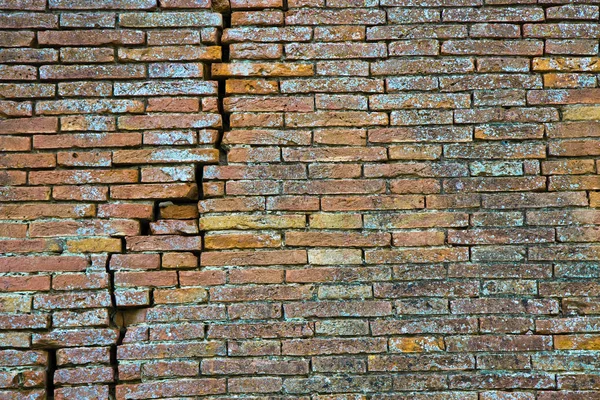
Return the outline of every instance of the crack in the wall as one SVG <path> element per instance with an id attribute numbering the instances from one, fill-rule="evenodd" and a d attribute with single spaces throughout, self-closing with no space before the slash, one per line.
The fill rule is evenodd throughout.
<path id="1" fill-rule="evenodd" d="M 109 291 L 111 299 L 111 306 L 109 310 L 110 327 L 118 329 L 118 334 L 116 343 L 110 346 L 110 366 L 113 370 L 113 381 L 108 384 L 110 398 L 115 400 L 117 386 L 119 382 L 118 359 L 118 349 L 123 342 L 127 333 L 127 316 L 131 313 L 135 313 L 141 309 L 148 308 L 154 303 L 152 290 L 149 294 L 149 306 L 143 307 L 120 307 L 117 299 L 115 279 L 115 272 L 110 267 L 110 261 L 113 253 L 109 253 L 106 260 L 106 269 L 109 279 Z M 219 152 L 219 164 L 227 164 L 225 149 L 222 146 L 223 134 L 230 129 L 229 116 L 224 109 L 223 100 L 226 96 L 226 77 L 212 77 L 212 63 L 206 63 L 205 76 L 207 81 L 216 81 L 218 85 L 218 92 L 217 96 L 218 110 L 222 120 L 222 125 L 218 132 L 215 147 Z M 170 200 L 173 205 L 195 204 L 204 198 L 203 171 L 205 164 L 201 163 L 194 163 L 195 181 L 198 189 L 196 199 Z M 48 361 L 46 385 L 47 399 L 54 399 L 54 374 L 57 369 L 56 358 L 56 349 L 48 349 Z M 221 33 L 231 26 L 231 20 L 229 0 L 213 0 L 213 10 L 222 14 L 223 23 Z M 161 201 L 153 201 L 152 218 L 140 220 L 140 236 L 151 236 L 150 223 L 160 219 Z M 229 45 L 220 43 L 222 54 L 220 62 L 229 62 Z M 197 236 L 202 237 L 202 246 L 204 246 L 204 231 L 199 230 Z M 123 253 L 126 253 L 126 247 L 125 238 L 121 238 Z M 201 250 L 191 252 L 200 257 Z"/>
<path id="2" fill-rule="evenodd" d="M 127 254 L 125 238 L 120 236 L 122 251 L 105 253 L 104 267 L 108 281 L 107 289 L 110 296 L 110 305 L 108 309 L 108 327 L 118 332 L 115 342 L 109 346 L 109 366 L 113 371 L 113 381 L 106 383 L 110 399 L 115 399 L 119 382 L 118 359 L 118 349 L 124 342 L 128 329 L 127 324 L 136 319 L 131 317 L 141 310 L 151 307 L 154 302 L 152 291 L 149 291 L 149 306 L 119 306 L 117 289 L 115 281 L 115 272 L 110 265 L 112 256 L 116 254 Z M 222 120 L 214 146 L 219 152 L 219 164 L 227 164 L 225 150 L 222 146 L 223 134 L 230 129 L 229 114 L 224 111 L 223 100 L 226 96 L 226 77 L 212 77 L 212 62 L 206 62 L 205 67 L 204 81 L 210 81 L 217 82 L 218 87 L 217 100 L 218 112 Z M 57 361 L 57 352 L 61 347 L 50 345 L 43 345 L 36 348 L 47 352 L 47 362 L 45 370 L 45 392 L 47 400 L 53 400 L 57 395 L 55 381 L 55 376 L 59 368 Z M 203 183 L 203 169 L 206 164 L 202 163 L 194 163 L 195 174 L 194 179 L 198 189 L 195 198 L 176 200 L 169 201 L 175 205 L 197 205 L 198 201 L 205 198 Z M 164 201 L 154 200 L 152 204 L 152 215 L 147 219 L 138 219 L 140 225 L 139 236 L 152 236 L 151 223 L 160 220 L 161 205 Z M 220 33 L 231 26 L 231 20 L 229 0 L 213 0 L 213 11 L 218 12 L 222 15 L 223 25 Z M 221 60 L 216 62 L 229 62 L 229 45 L 220 43 L 222 54 Z M 199 230 L 196 236 L 200 236 L 204 247 L 204 231 Z M 199 258 L 201 253 L 200 249 L 191 252 Z M 29 47 L 38 48 L 37 38 Z M 51 321 L 48 331 L 55 329 Z"/>
<path id="3" fill-rule="evenodd" d="M 114 272 L 110 268 L 110 261 L 112 254 L 107 257 L 106 265 L 106 269 L 109 279 L 109 288 L 111 299 L 110 320 L 111 326 L 117 328 L 119 331 L 116 344 L 110 345 L 110 365 L 113 370 L 113 382 L 109 383 L 109 395 L 116 399 L 116 385 L 118 381 L 118 361 L 117 352 L 118 346 L 122 343 L 126 333 L 127 328 L 123 323 L 123 319 L 121 315 L 121 312 L 118 307 L 115 289 Z M 123 248 L 125 248 L 125 243 L 123 243 Z"/>
<path id="4" fill-rule="evenodd" d="M 52 400 L 55 398 L 54 393 L 55 388 L 54 381 L 54 376 L 57 369 L 57 359 L 56 355 L 57 349 L 53 348 L 49 348 L 45 350 L 47 354 L 47 365 L 45 381 L 46 400 Z"/>
<path id="5" fill-rule="evenodd" d="M 212 77 L 212 64 L 209 64 L 208 73 L 209 80 L 217 81 L 218 85 L 218 112 L 220 113 L 222 121 L 222 126 L 219 133 L 215 146 L 219 151 L 220 158 L 219 163 L 222 164 L 227 164 L 226 154 L 222 145 L 224 134 L 226 132 L 230 129 L 230 115 L 225 110 L 223 102 L 225 97 L 227 97 L 227 88 L 226 90 L 227 77 Z M 220 45 L 221 49 L 221 62 L 226 63 L 230 62 L 230 53 L 229 44 L 224 44 L 221 39 Z M 231 27 L 231 16 L 229 8 L 226 12 L 221 12 L 223 23 L 222 33 L 223 31 Z"/>

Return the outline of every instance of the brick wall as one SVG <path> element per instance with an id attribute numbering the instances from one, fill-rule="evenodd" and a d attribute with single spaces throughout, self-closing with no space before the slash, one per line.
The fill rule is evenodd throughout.
<path id="1" fill-rule="evenodd" d="M 0 0 L 0 260 L 0 400 L 186 399 L 319 400 L 600 400 L 600 180 L 596 158 L 600 155 L 599 6 L 596 0 L 188 0 Z"/>

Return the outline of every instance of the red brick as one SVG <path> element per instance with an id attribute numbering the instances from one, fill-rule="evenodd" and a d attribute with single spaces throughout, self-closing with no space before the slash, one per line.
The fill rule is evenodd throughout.
<path id="1" fill-rule="evenodd" d="M 181 395 L 186 395 L 190 396 L 197 395 L 205 395 L 225 393 L 226 389 L 225 379 L 218 379 L 206 378 L 204 379 L 167 381 L 156 383 L 147 383 L 120 385 L 117 386 L 117 400 L 132 399 L 144 399 L 148 396 L 157 397 L 167 397 Z"/>
<path id="2" fill-rule="evenodd" d="M 92 30 L 74 31 L 44 31 L 38 32 L 38 43 L 42 45 L 77 46 L 99 46 L 109 44 L 131 45 L 136 44 L 143 44 L 145 37 L 144 32 L 129 30 L 104 30 L 90 31 Z"/>
<path id="3" fill-rule="evenodd" d="M 54 276 L 52 282 L 52 288 L 55 290 L 64 290 L 87 289 L 104 289 L 109 287 L 109 279 L 107 273 L 89 273 L 83 274 L 66 274 Z"/>
<path id="4" fill-rule="evenodd" d="M 176 285 L 178 280 L 176 272 L 166 271 L 162 272 L 156 271 L 149 271 L 147 272 L 119 272 L 115 273 L 115 284 L 120 287 L 154 286 L 172 286 Z"/>
<path id="5" fill-rule="evenodd" d="M 4 257 L 0 258 L 0 271 L 5 272 L 43 272 L 66 271 L 84 271 L 88 264 L 87 258 L 76 256 L 37 256 L 35 257 Z"/>
<path id="6" fill-rule="evenodd" d="M 45 291 L 50 289 L 50 276 L 5 276 L 0 278 L 0 287 L 4 291 L 10 292 L 13 291 Z"/>
<path id="7" fill-rule="evenodd" d="M 12 119 L 0 121 L 0 134 L 15 134 L 38 133 L 53 133 L 58 131 L 58 119 L 54 117 L 31 117 L 33 118 Z"/>
<path id="8" fill-rule="evenodd" d="M 197 236 L 191 236 L 165 235 L 152 237 L 142 236 L 132 236 L 126 237 L 126 246 L 128 250 L 135 251 L 189 251 L 200 250 L 202 246 L 201 238 Z"/>
<path id="9" fill-rule="evenodd" d="M 226 280 L 226 276 L 225 272 L 216 270 L 206 270 L 202 271 L 183 271 L 179 272 L 179 278 L 181 286 L 200 286 L 219 285 L 224 284 Z"/>

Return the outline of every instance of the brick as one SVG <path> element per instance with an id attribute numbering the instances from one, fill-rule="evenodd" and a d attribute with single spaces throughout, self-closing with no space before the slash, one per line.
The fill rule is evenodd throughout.
<path id="1" fill-rule="evenodd" d="M 66 274 L 55 276 L 52 283 L 52 288 L 56 290 L 92 289 L 103 289 L 108 288 L 109 283 L 108 280 L 108 275 L 101 273 L 74 273 L 72 274 Z"/>
<path id="2" fill-rule="evenodd" d="M 160 149 L 138 150 L 117 150 L 112 153 L 112 162 L 115 164 L 133 164 L 156 163 L 164 164 L 165 163 L 182 163 L 205 162 L 216 162 L 218 159 L 218 152 L 213 149 L 188 149 L 184 150 L 174 149 Z"/>
<path id="3" fill-rule="evenodd" d="M 157 46 L 144 49 L 119 49 L 118 54 L 119 60 L 128 61 L 154 62 L 167 61 L 200 61 L 221 60 L 221 48 L 214 46 L 199 47 L 195 46 Z"/>
<path id="4" fill-rule="evenodd" d="M 551 229 L 534 230 L 520 229 L 505 230 L 484 229 L 478 230 L 448 231 L 448 243 L 455 244 L 495 244 L 508 243 L 512 244 L 523 243 L 542 243 L 554 241 L 554 231 Z"/>
<path id="5" fill-rule="evenodd" d="M 283 286 L 257 287 L 224 288 L 219 288 L 211 289 L 211 298 L 217 301 L 226 302 L 231 302 L 247 300 L 264 300 L 268 298 L 275 300 L 291 300 L 306 299 L 311 297 L 312 288 L 309 284 L 304 286 L 290 287 Z"/>
<path id="6" fill-rule="evenodd" d="M 112 131 L 116 130 L 115 121 L 114 117 L 94 116 L 67 116 L 61 118 L 61 127 L 63 131 Z"/>
<path id="7" fill-rule="evenodd" d="M 209 338 L 219 338 L 236 339 L 253 338 L 257 336 L 263 338 L 297 337 L 312 336 L 314 331 L 308 323 L 291 323 L 278 323 L 260 324 L 244 325 L 240 324 L 232 325 L 222 325 L 209 328 L 208 335 Z"/>
<path id="8" fill-rule="evenodd" d="M 484 314 L 503 314 L 511 311 L 520 310 L 520 312 L 530 314 L 554 314 L 558 312 L 558 304 L 555 300 L 545 299 L 538 301 L 535 299 L 524 299 L 520 301 L 516 299 L 488 298 L 483 298 L 479 299 L 462 299 L 451 301 L 451 309 L 452 313 L 459 314 L 481 313 Z"/>
<path id="9" fill-rule="evenodd" d="M 311 135 L 310 131 L 295 131 L 294 135 L 291 135 L 287 132 L 280 130 L 233 130 L 224 135 L 223 142 L 229 144 L 252 144 L 275 145 L 306 145 L 310 143 L 311 139 Z"/>
<path id="10" fill-rule="evenodd" d="M 372 64 L 372 71 L 373 75 L 388 75 L 428 73 L 435 71 L 439 73 L 463 73 L 474 71 L 474 65 L 472 59 L 456 59 L 451 63 L 444 60 L 431 61 L 427 62 L 423 60 L 409 60 L 393 59 L 395 60 L 380 61 Z"/>
<path id="11" fill-rule="evenodd" d="M 534 58 L 532 65 L 534 71 L 559 71 L 588 72 L 592 72 L 597 71 L 596 63 L 597 59 L 594 57 L 567 57 L 545 58 L 541 57 L 539 58 Z"/>
<path id="12" fill-rule="evenodd" d="M 0 285 L 4 291 L 40 291 L 49 290 L 50 284 L 49 276 L 16 276 L 12 277 L 7 276 L 0 278 Z"/>
<path id="13" fill-rule="evenodd" d="M 306 41 L 310 39 L 312 31 L 310 28 L 304 27 L 293 27 L 242 27 L 226 29 L 222 38 L 225 43 L 250 42 L 275 42 L 280 41 L 287 42 Z"/>
<path id="14" fill-rule="evenodd" d="M 99 235 L 97 236 L 108 235 L 121 236 L 129 234 L 134 234 L 139 233 L 138 222 L 129 220 L 116 220 L 111 222 L 100 220 L 93 220 L 83 221 L 42 222 L 35 222 L 30 224 L 30 232 L 31 236 L 42 237 L 65 236 L 72 236 L 83 235 L 90 236 Z"/>
<path id="15" fill-rule="evenodd" d="M 296 215 L 284 215 L 278 216 L 274 215 L 269 217 L 257 217 L 249 215 L 248 216 L 240 215 L 235 218 L 212 216 L 208 216 L 200 218 L 200 228 L 204 230 L 246 229 L 261 228 L 280 228 L 300 228 L 305 226 L 305 220 L 304 216 Z"/>
<path id="16" fill-rule="evenodd" d="M 201 238 L 197 236 L 164 235 L 163 235 L 161 236 L 155 236 L 151 238 L 144 236 L 130 236 L 126 237 L 126 248 L 132 251 L 191 251 L 200 250 L 202 247 Z"/>
<path id="17" fill-rule="evenodd" d="M 49 29 L 58 27 L 58 18 L 56 15 L 35 13 L 21 12 L 15 13 L 2 13 L 2 23 L 0 23 L 0 28 L 5 29 L 17 29 L 36 28 Z"/>
<path id="18" fill-rule="evenodd" d="M 130 30 L 102 30 L 94 31 L 87 30 L 83 31 L 70 31 L 66 32 L 50 31 L 46 31 L 38 32 L 38 42 L 43 45 L 79 46 L 114 44 L 126 45 L 141 44 L 144 42 L 145 36 L 143 32 Z"/>
<path id="19" fill-rule="evenodd" d="M 253 59 L 257 60 L 276 59 L 280 58 L 283 53 L 283 45 L 279 44 L 265 43 L 256 44 L 258 43 L 249 44 L 241 43 L 235 43 L 230 45 L 230 57 L 234 59 Z M 232 14 L 232 18 L 235 18 L 236 14 Z M 268 17 L 267 15 L 263 15 L 263 17 Z"/>
<path id="20" fill-rule="evenodd" d="M 546 158 L 545 146 L 537 143 L 519 143 L 511 144 L 503 142 L 498 144 L 494 143 L 489 144 L 485 143 L 461 144 L 460 147 L 453 144 L 446 145 L 444 149 L 447 157 L 452 158 L 479 159 L 527 159 Z"/>
<path id="21" fill-rule="evenodd" d="M 440 370 L 447 371 L 467 369 L 473 366 L 475 362 L 474 357 L 467 355 L 457 355 L 453 356 L 447 355 L 371 355 L 368 359 L 369 371 L 398 371 L 399 365 L 409 365 L 409 371 L 423 371 Z"/>
<path id="22" fill-rule="evenodd" d="M 74 364 L 100 363 L 105 362 L 109 359 L 109 348 L 69 348 L 57 350 L 57 365 L 63 365 L 71 363 Z"/>
<path id="23" fill-rule="evenodd" d="M 161 264 L 163 268 L 192 268 L 197 267 L 198 263 L 197 257 L 191 253 L 163 253 L 162 256 Z"/>
<path id="24" fill-rule="evenodd" d="M 542 126 L 533 124 L 516 124 L 512 125 L 481 125 L 475 128 L 475 138 L 487 140 L 502 140 L 525 139 L 539 139 L 543 138 L 543 130 Z"/>
<path id="25" fill-rule="evenodd" d="M 552 346 L 551 336 L 531 335 L 496 336 L 490 335 L 485 337 L 461 336 L 450 337 L 446 339 L 447 351 L 451 352 L 470 351 L 468 352 L 489 351 L 537 351 L 550 350 Z"/>
<path id="26" fill-rule="evenodd" d="M 346 267 L 342 268 L 338 267 L 316 267 L 311 269 L 298 269 L 286 271 L 285 278 L 287 282 L 299 282 L 303 283 L 318 282 L 342 282 L 346 281 L 351 282 L 364 282 L 372 279 L 377 280 L 388 280 L 390 276 L 389 270 L 382 267 L 366 268 L 358 268 Z M 330 263 L 316 260 L 315 265 L 325 265 L 330 264 L 339 265 L 348 264 L 361 264 L 357 261 L 345 260 L 339 263 Z M 351 289 L 348 289 L 349 293 L 351 293 Z"/>
<path id="27" fill-rule="evenodd" d="M 320 151 L 317 149 L 282 149 L 283 157 L 284 161 L 297 162 L 313 162 L 317 161 L 328 162 L 359 161 L 377 161 L 386 160 L 387 158 L 386 152 L 384 148 L 372 147 L 368 149 L 359 149 L 350 147 L 352 148 L 347 148 L 327 149 Z"/>
<path id="28" fill-rule="evenodd" d="M 0 311 L 10 313 L 23 312 L 30 312 L 32 308 L 32 300 L 31 296 L 15 295 L 5 295 L 0 297 Z"/>
<path id="29" fill-rule="evenodd" d="M 37 365 L 45 366 L 47 362 L 47 354 L 45 351 L 35 350 L 28 351 L 10 350 L 3 350 L 1 354 L 2 354 L 2 366 Z"/>
<path id="30" fill-rule="evenodd" d="M 288 232 L 285 237 L 287 246 L 317 246 L 334 247 L 338 246 L 351 247 L 369 247 L 384 246 L 390 243 L 390 236 L 386 233 L 367 233 L 363 234 L 345 233 L 320 233 Z"/>
<path id="31" fill-rule="evenodd" d="M 55 330 L 51 333 L 47 334 L 34 334 L 32 337 L 32 344 L 37 345 L 58 346 L 62 346 L 66 345 L 71 346 L 83 346 L 108 345 L 116 343 L 117 333 L 115 330 L 109 329 L 83 329 L 79 330 Z"/>
<path id="32" fill-rule="evenodd" d="M 478 375 L 458 375 L 453 377 L 450 382 L 450 387 L 466 389 L 474 385 L 481 387 L 493 389 L 494 388 L 500 389 L 513 388 L 529 388 L 533 387 L 540 388 L 552 388 L 554 385 L 554 375 L 546 373 L 489 373 Z"/>
<path id="33" fill-rule="evenodd" d="M 248 355 L 253 355 L 257 356 L 266 355 L 277 355 L 280 353 L 279 348 L 280 346 L 278 341 L 274 340 L 257 340 L 255 341 L 234 341 L 230 342 L 230 348 L 229 355 L 241 355 L 239 356 Z"/>
<path id="34" fill-rule="evenodd" d="M 400 338 L 395 338 L 390 341 L 390 350 L 394 352 L 409 353 L 415 353 L 428 352 L 443 351 L 444 347 L 444 343 L 439 339 L 434 337 L 420 336 L 422 337 Z"/>
<path id="35" fill-rule="evenodd" d="M 380 24 L 385 21 L 385 15 L 382 10 L 356 9 L 350 9 L 338 11 L 330 10 L 321 10 L 307 9 L 305 10 L 295 10 L 286 14 L 286 24 L 291 25 L 308 25 L 331 24 L 345 24 L 351 21 L 355 24 L 359 24 L 371 25 Z"/>
<path id="36" fill-rule="evenodd" d="M 284 383 L 284 389 L 289 393 L 307 393 L 320 392 L 331 393 L 343 391 L 354 391 L 361 390 L 365 392 L 377 392 L 387 390 L 391 387 L 391 381 L 389 377 L 373 376 L 357 376 L 349 381 L 343 378 L 337 377 L 330 379 L 324 376 L 318 375 L 310 378 L 299 378 L 287 379 Z"/>
<path id="37" fill-rule="evenodd" d="M 385 352 L 387 348 L 387 341 L 383 338 L 360 338 L 336 339 L 311 338 L 309 339 L 294 339 L 282 341 L 282 355 L 305 355 L 330 354 L 349 353 L 347 354 L 374 353 Z"/>
<path id="38" fill-rule="evenodd" d="M 58 119 L 54 117 L 34 117 L 32 118 L 15 119 L 3 120 L 0 124 L 0 134 L 21 134 L 44 133 L 53 133 L 58 131 Z"/>
<path id="39" fill-rule="evenodd" d="M 341 43 L 305 44 L 293 43 L 285 45 L 286 56 L 290 59 L 295 60 L 324 59 L 335 59 L 359 57 L 364 58 L 381 58 L 387 55 L 386 45 L 379 43 L 368 44 L 366 43 Z"/>
<path id="40" fill-rule="evenodd" d="M 279 318 L 282 314 L 281 305 L 278 303 L 251 303 L 245 304 L 230 304 L 227 308 L 229 314 L 233 320 L 246 319 L 266 319 Z M 240 348 L 247 347 L 240 342 L 238 342 Z"/>
<path id="41" fill-rule="evenodd" d="M 146 204 L 126 203 L 120 203 L 118 204 L 101 204 L 98 210 L 98 216 L 101 217 L 130 218 L 151 219 L 152 215 L 152 207 Z"/>
<path id="42" fill-rule="evenodd" d="M 235 283 L 283 283 L 284 271 L 280 269 L 247 268 L 249 269 L 239 269 L 230 271 L 230 282 Z"/>
<path id="43" fill-rule="evenodd" d="M 266 377 L 264 378 L 234 378 L 229 380 L 228 386 L 228 390 L 233 393 L 243 393 L 247 392 L 258 393 L 280 392 L 282 385 L 282 378 Z"/>
<path id="44" fill-rule="evenodd" d="M 31 168 L 51 168 L 56 166 L 55 156 L 52 154 L 38 154 L 16 153 L 14 154 L 9 154 L 3 155 L 0 159 L 0 167 L 13 169 L 30 167 Z"/>
<path id="45" fill-rule="evenodd" d="M 88 264 L 86 259 L 84 257 L 70 256 L 38 256 L 36 257 L 6 257 L 0 258 L 0 271 L 5 272 L 37 272 L 70 271 L 77 271 L 84 270 Z"/>
<path id="46" fill-rule="evenodd" d="M 225 308 L 221 306 L 207 305 L 198 306 L 192 305 L 187 306 L 177 306 L 156 308 L 147 313 L 146 318 L 147 321 L 163 322 L 179 322 L 189 320 L 195 321 L 207 319 L 214 320 L 221 320 L 225 319 Z M 213 355 L 223 353 L 222 342 L 209 342 L 205 344 L 201 343 L 197 344 L 193 343 L 182 343 L 177 350 L 183 355 L 191 350 L 195 353 L 197 347 L 201 355 Z M 149 350 L 148 346 L 144 345 L 139 350 L 144 352 L 145 355 L 139 356 L 140 355 L 131 356 L 131 358 L 163 358 L 159 355 L 166 350 L 166 346 L 157 346 L 157 350 Z M 155 351 L 155 354 L 150 352 Z M 148 352 L 152 354 L 145 354 Z"/>
<path id="47" fill-rule="evenodd" d="M 379 125 L 383 125 L 387 123 L 388 119 L 386 113 L 376 112 L 340 111 L 332 112 L 319 111 L 312 113 L 286 114 L 285 123 L 291 127 L 322 126 L 356 126 Z"/>
<path id="48" fill-rule="evenodd" d="M 203 360 L 201 364 L 201 373 L 237 375 L 250 373 L 260 375 L 264 374 L 289 375 L 303 374 L 308 372 L 308 361 L 302 360 L 273 360 L 257 358 L 258 359 L 220 359 L 211 359 Z"/>
<path id="49" fill-rule="evenodd" d="M 50 0 L 49 7 L 57 9 L 148 9 L 156 6 L 156 0 L 137 0 L 129 2 L 130 1 L 114 0 L 103 0 L 96 4 L 92 5 L 84 1 L 79 0 L 73 2 L 62 0 Z"/>
<path id="50" fill-rule="evenodd" d="M 479 292 L 478 287 L 471 282 L 450 283 L 428 282 L 420 282 L 419 284 L 413 283 L 378 283 L 374 285 L 374 293 L 375 297 L 390 298 L 407 297 L 429 295 L 436 297 L 463 297 L 476 296 Z"/>
<path id="51" fill-rule="evenodd" d="M 300 63 L 244 63 L 244 65 L 214 63 L 211 68 L 212 77 L 251 77 L 292 76 L 312 76 L 314 73 L 314 67 L 312 64 Z"/>
<path id="52" fill-rule="evenodd" d="M 391 218 L 388 216 L 376 214 L 365 216 L 365 227 L 368 229 L 391 228 L 418 228 L 445 227 L 466 226 L 468 218 L 466 214 L 449 212 L 428 212 L 426 213 L 416 213 L 406 214 L 408 218 L 401 214 L 396 215 Z"/>
<path id="53" fill-rule="evenodd" d="M 303 264 L 307 262 L 306 252 L 302 250 L 291 250 L 287 251 L 284 250 L 280 251 L 248 251 L 212 252 L 206 252 L 202 254 L 200 264 L 204 266 L 239 265 L 261 265 L 290 264 Z"/>
<path id="54" fill-rule="evenodd" d="M 145 73 L 143 69 L 137 65 L 102 65 L 98 66 L 86 65 L 76 65 L 58 66 L 40 66 L 40 77 L 44 80 L 65 80 L 88 79 L 122 79 L 143 78 Z"/>
<path id="55" fill-rule="evenodd" d="M 443 11 L 442 18 L 444 21 L 477 22 L 499 22 L 544 21 L 544 10 L 540 8 L 529 8 L 505 7 L 503 8 L 489 8 L 475 9 L 471 8 L 449 9 Z"/>
<path id="56" fill-rule="evenodd" d="M 544 46 L 542 41 L 532 40 L 517 40 L 513 41 L 507 40 L 501 40 L 480 39 L 478 40 L 449 40 L 444 42 L 441 47 L 441 54 L 471 55 L 525 55 L 529 56 L 542 55 Z"/>
<path id="57" fill-rule="evenodd" d="M 551 7 L 546 11 L 546 15 L 548 19 L 560 19 L 564 18 L 569 19 L 593 19 L 593 16 L 598 14 L 598 9 L 596 6 L 584 5 L 571 5 L 567 4 L 562 6 L 555 6 Z"/>
<path id="58" fill-rule="evenodd" d="M 118 125 L 120 129 L 129 130 L 162 129 L 195 128 L 219 127 L 221 123 L 220 115 L 208 113 L 200 113 L 198 114 L 171 114 L 159 115 L 137 116 L 123 116 L 118 118 Z"/>
<path id="59" fill-rule="evenodd" d="M 140 360 L 162 358 L 160 354 L 166 354 L 165 352 L 175 357 L 179 354 L 187 354 L 195 356 L 206 356 L 208 357 L 223 354 L 224 350 L 223 342 L 217 341 L 190 341 L 192 342 L 171 343 L 170 345 L 158 344 L 153 345 L 141 344 L 128 344 L 120 347 L 118 351 L 118 356 L 120 360 Z"/>
<path id="60" fill-rule="evenodd" d="M 529 37 L 552 38 L 579 38 L 583 39 L 588 38 L 594 38 L 598 36 L 598 28 L 595 24 L 581 23 L 572 24 L 554 23 L 550 23 L 541 25 L 533 24 L 525 24 L 523 27 L 524 36 Z"/>
<path id="61" fill-rule="evenodd" d="M 562 88 L 585 87 L 593 87 L 594 83 L 592 83 L 591 75 L 587 74 L 567 73 L 546 73 L 543 78 L 545 86 L 551 88 Z"/>
<path id="62" fill-rule="evenodd" d="M 121 185 L 111 188 L 111 197 L 117 199 L 146 199 L 150 198 L 163 199 L 192 199 L 197 197 L 197 188 L 196 184 L 180 183 L 173 183 L 171 184 L 155 184 L 133 185 Z"/>
<path id="63" fill-rule="evenodd" d="M 467 142 L 472 140 L 472 129 L 463 127 L 422 127 L 418 128 L 410 127 L 405 127 L 401 128 L 378 128 L 369 130 L 368 138 L 369 142 L 380 143 L 412 142 L 417 141 L 450 142 L 458 141 L 463 142 Z"/>
<path id="64" fill-rule="evenodd" d="M 143 399 L 148 394 L 155 397 L 158 396 L 162 397 L 182 394 L 185 395 L 205 395 L 225 393 L 226 389 L 225 379 L 220 379 L 207 378 L 203 379 L 194 379 L 184 380 L 166 381 L 159 383 L 151 383 L 129 384 L 121 385 L 117 386 L 117 399 Z"/>
<path id="65" fill-rule="evenodd" d="M 19 48 L 17 49 L 4 49 L 0 50 L 0 61 L 7 63 L 30 63 L 32 64 L 54 62 L 58 61 L 58 53 L 56 50 L 48 49 L 31 49 Z"/>

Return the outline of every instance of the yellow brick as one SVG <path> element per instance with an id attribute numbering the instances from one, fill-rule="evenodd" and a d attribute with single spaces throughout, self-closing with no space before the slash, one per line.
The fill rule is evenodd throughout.
<path id="1" fill-rule="evenodd" d="M 563 120 L 600 120 L 600 106 L 574 106 L 572 107 L 565 107 L 563 110 Z"/>
<path id="2" fill-rule="evenodd" d="M 154 301 L 158 304 L 174 304 L 193 303 L 206 302 L 207 298 L 208 298 L 206 289 L 202 288 L 183 288 L 179 289 L 154 289 Z"/>
<path id="3" fill-rule="evenodd" d="M 309 264 L 316 265 L 331 265 L 354 264 L 362 264 L 362 251 L 359 249 L 308 249 Z"/>
<path id="4" fill-rule="evenodd" d="M 600 350 L 600 334 L 575 334 L 573 335 L 558 335 L 554 336 L 554 345 L 555 349 L 564 350 Z"/>
<path id="5" fill-rule="evenodd" d="M 390 339 L 390 351 L 395 352 L 410 353 L 419 352 L 444 351 L 444 342 L 443 338 L 424 336 L 422 337 L 398 337 Z"/>
<path id="6" fill-rule="evenodd" d="M 200 218 L 200 230 L 246 229 L 274 229 L 301 228 L 305 227 L 305 215 L 228 215 L 226 216 L 209 216 Z"/>
<path id="7" fill-rule="evenodd" d="M 88 238 L 84 239 L 70 239 L 66 241 L 66 249 L 72 253 L 91 253 L 114 252 L 121 252 L 121 240 L 116 238 Z"/>
<path id="8" fill-rule="evenodd" d="M 323 213 L 319 214 L 314 214 L 310 216 L 310 227 L 320 229 L 349 229 L 362 228 L 362 218 L 360 214 L 330 214 Z"/>

